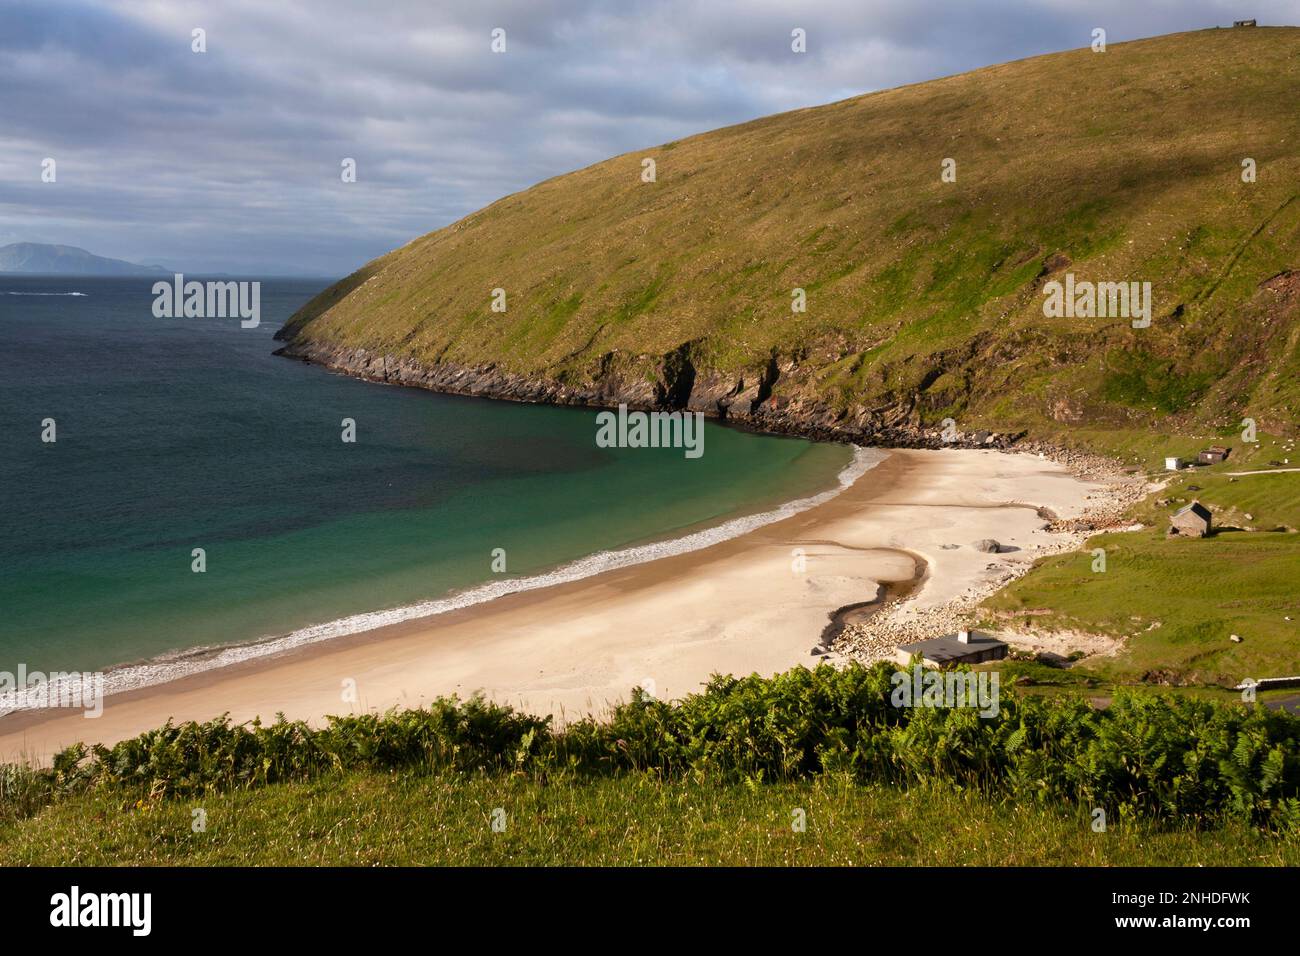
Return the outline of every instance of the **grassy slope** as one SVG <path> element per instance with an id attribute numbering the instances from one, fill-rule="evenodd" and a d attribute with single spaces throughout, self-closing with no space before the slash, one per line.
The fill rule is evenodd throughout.
<path id="1" fill-rule="evenodd" d="M 962 426 L 1029 427 L 1037 432 L 1227 427 L 1249 412 L 1266 429 L 1291 434 L 1300 404 L 1300 289 L 1261 289 L 1260 283 L 1300 264 L 1299 112 L 1300 28 L 1202 31 L 1045 56 L 776 116 L 623 155 L 522 191 L 374 261 L 306 306 L 289 328 L 301 341 L 356 346 L 433 363 L 484 364 L 570 384 L 591 383 L 611 356 L 643 379 L 663 377 L 664 355 L 688 343 L 697 368 L 755 382 L 773 354 L 801 359 L 775 386 L 778 398 L 848 412 L 889 406 L 930 424 L 952 414 Z M 1136 331 L 1120 320 L 1045 320 L 1041 311 L 1044 262 L 1062 252 L 1079 279 L 1152 281 L 1155 325 Z M 1248 155 L 1259 163 L 1259 182 L 1242 184 L 1239 163 Z M 808 290 L 808 314 L 792 314 L 789 295 L 795 286 Z M 490 312 L 490 290 L 507 289 L 509 312 Z M 944 156 L 958 160 L 958 183 L 939 181 Z M 657 183 L 639 181 L 643 157 L 657 160 Z"/>
<path id="2" fill-rule="evenodd" d="M 1045 630 L 1075 630 L 1126 637 L 1125 650 L 1116 658 L 1091 661 L 1083 669 L 1106 678 L 1124 681 L 1141 677 L 1235 684 L 1244 678 L 1300 675 L 1300 525 L 1300 473 L 1280 473 L 1232 478 L 1228 472 L 1266 467 L 1272 455 L 1236 455 L 1223 465 L 1182 473 L 1138 510 L 1149 530 L 1098 535 L 1086 542 L 1084 551 L 1046 559 L 983 605 L 991 624 L 1012 622 Z M 1193 498 L 1211 506 L 1220 532 L 1207 539 L 1165 539 L 1166 515 Z M 1106 548 L 1106 573 L 1093 573 L 1093 548 Z M 1241 644 L 1229 641 L 1232 633 L 1243 637 Z"/>
<path id="3" fill-rule="evenodd" d="M 1300 865 L 1300 837 L 1268 834 L 1242 826 L 1204 832 L 1113 821 L 1107 833 L 1094 833 L 1085 813 L 1000 803 L 944 785 L 913 788 L 843 786 L 831 781 L 757 786 L 683 781 L 661 782 L 645 775 L 547 783 L 523 775 L 356 774 L 191 799 L 135 803 L 119 794 L 91 794 L 55 804 L 29 820 L 0 826 L 0 865 L 848 865 Z M 191 832 L 192 810 L 200 806 L 208 813 L 205 833 Z M 506 831 L 493 833 L 489 821 L 496 806 L 507 810 Z M 791 827 L 795 807 L 806 811 L 806 833 L 795 833 Z"/>

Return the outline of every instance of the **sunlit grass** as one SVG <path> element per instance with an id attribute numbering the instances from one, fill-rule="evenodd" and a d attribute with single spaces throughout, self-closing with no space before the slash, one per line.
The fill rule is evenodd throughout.
<path id="1" fill-rule="evenodd" d="M 1081 551 L 1044 559 L 1029 573 L 984 602 L 990 625 L 1104 634 L 1125 640 L 1125 650 L 1115 658 L 1089 660 L 1086 671 L 1112 679 L 1133 680 L 1152 673 L 1157 679 L 1235 685 L 1244 679 L 1300 675 L 1300 533 L 1300 472 L 1233 478 L 1229 471 L 1268 466 L 1256 456 L 1257 465 L 1225 464 L 1180 474 L 1133 512 L 1153 530 L 1104 534 L 1089 539 Z M 1166 538 L 1167 515 L 1193 499 L 1212 507 L 1217 532 L 1207 539 Z M 1105 550 L 1106 571 L 1093 572 L 1094 548 Z"/>
<path id="2" fill-rule="evenodd" d="M 834 781 L 754 786 L 658 780 L 644 774 L 591 780 L 500 775 L 357 774 L 183 801 L 168 800 L 140 805 L 104 794 L 84 796 L 49 809 L 20 825 L 0 826 L 0 865 L 916 865 L 1295 865 L 1300 862 L 1298 841 L 1235 826 L 1208 832 L 1109 820 L 1106 832 L 1094 832 L 1091 815 L 1070 809 L 1000 803 L 954 787 L 863 787 Z M 504 831 L 493 831 L 493 810 L 504 810 Z M 206 811 L 204 832 L 193 830 L 197 808 Z"/>

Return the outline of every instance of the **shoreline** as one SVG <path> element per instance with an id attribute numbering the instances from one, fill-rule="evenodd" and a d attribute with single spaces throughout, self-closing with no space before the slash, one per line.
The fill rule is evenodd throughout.
<path id="1" fill-rule="evenodd" d="M 693 692 L 714 673 L 772 673 L 825 659 L 810 652 L 847 609 L 864 607 L 873 612 L 897 597 L 896 587 L 912 583 L 912 604 L 941 604 L 992 578 L 985 566 L 992 559 L 1026 566 L 1062 535 L 1050 533 L 1035 509 L 1045 507 L 1067 519 L 1082 515 L 1101 485 L 1072 476 L 1066 466 L 1032 456 L 981 450 L 892 450 L 860 480 L 819 503 L 713 544 L 572 580 L 507 594 L 493 600 L 289 649 L 107 697 L 102 717 L 88 722 L 79 711 L 22 711 L 0 718 L 0 761 L 22 758 L 43 762 L 76 740 L 112 743 L 174 720 L 208 720 L 227 712 L 236 722 L 283 713 L 290 719 L 322 720 L 325 716 L 423 705 L 439 695 L 476 693 L 544 715 L 600 714 L 640 683 L 666 699 Z M 997 556 L 972 551 L 968 540 L 995 536 L 1021 550 Z M 339 691 L 352 683 L 355 701 Z M 960 546 L 940 551 L 950 538 Z"/>
<path id="2" fill-rule="evenodd" d="M 529 575 L 484 581 L 437 597 L 391 608 L 360 612 L 263 637 L 220 644 L 177 649 L 149 658 L 110 665 L 97 671 L 103 675 L 105 697 L 138 690 L 248 661 L 260 659 L 405 622 L 429 620 L 451 612 L 493 602 L 509 595 L 580 581 L 596 575 L 706 548 L 818 506 L 844 491 L 884 459 L 882 451 L 850 445 L 851 459 L 836 473 L 830 487 L 753 512 L 694 526 L 683 533 L 666 533 L 638 543 L 595 552 Z M 30 709 L 12 706 L 17 692 L 0 693 L 0 720 Z M 51 682 L 51 694 L 58 695 L 59 682 Z"/>

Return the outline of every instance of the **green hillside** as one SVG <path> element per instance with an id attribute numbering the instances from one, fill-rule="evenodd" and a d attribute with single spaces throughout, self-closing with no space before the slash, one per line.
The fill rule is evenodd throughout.
<path id="1" fill-rule="evenodd" d="M 894 437 L 954 416 L 959 425 L 1056 437 L 1073 429 L 1081 443 L 1096 444 L 1098 430 L 1190 432 L 1227 428 L 1249 414 L 1270 434 L 1292 435 L 1300 400 L 1300 121 L 1300 28 L 1216 29 L 1049 55 L 783 114 L 630 153 L 536 185 L 377 259 L 308 303 L 281 332 L 287 352 L 367 375 L 448 390 L 545 401 L 687 405 L 771 428 Z M 1152 326 L 1135 330 L 1126 318 L 1044 318 L 1043 284 L 1071 272 L 1078 281 L 1152 282 Z M 956 160 L 956 183 L 940 181 L 943 159 Z M 807 312 L 791 311 L 794 288 L 806 290 Z M 1241 181 L 1246 157 L 1257 163 L 1257 182 Z M 655 160 L 656 182 L 641 181 L 645 158 Z M 506 312 L 491 310 L 496 288 L 506 292 Z"/>

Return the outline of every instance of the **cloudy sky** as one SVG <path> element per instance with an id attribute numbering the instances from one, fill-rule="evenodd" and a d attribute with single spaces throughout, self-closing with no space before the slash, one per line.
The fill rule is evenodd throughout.
<path id="1" fill-rule="evenodd" d="M 1050 51 L 1087 46 L 1093 27 L 1105 27 L 1110 42 L 1255 18 L 1270 24 L 1300 22 L 1297 0 L 830 0 L 804 3 L 793 0 L 473 0 L 96 0 L 0 0 L 0 245 L 21 240 L 76 245 L 110 256 L 202 273 L 344 275 L 375 256 L 535 182 L 624 152 L 768 114 Z M 807 31 L 807 54 L 792 54 L 789 35 L 796 26 Z M 342 183 L 340 162 L 356 159 L 357 183 Z M 490 51 L 493 28 L 506 30 L 506 53 Z M 56 159 L 57 182 L 40 181 L 44 158 Z M 193 29 L 206 30 L 207 53 L 191 52 Z"/>

